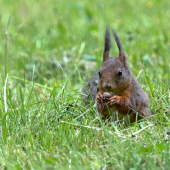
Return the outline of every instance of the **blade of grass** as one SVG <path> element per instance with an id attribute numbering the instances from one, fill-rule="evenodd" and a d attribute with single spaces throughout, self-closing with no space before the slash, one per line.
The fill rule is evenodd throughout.
<path id="1" fill-rule="evenodd" d="M 7 69 L 8 71 L 7 66 L 7 58 L 8 44 L 8 30 L 10 22 L 10 19 L 11 15 L 9 15 L 8 20 L 7 26 L 5 34 L 5 78 L 7 74 Z"/>
<path id="2" fill-rule="evenodd" d="M 8 74 L 7 74 L 5 82 L 4 91 L 4 100 L 5 110 L 5 114 L 7 111 L 7 101 L 6 92 L 7 84 Z"/>

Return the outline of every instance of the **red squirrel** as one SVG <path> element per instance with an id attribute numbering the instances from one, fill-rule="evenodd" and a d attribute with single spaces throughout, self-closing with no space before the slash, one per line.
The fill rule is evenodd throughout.
<path id="1" fill-rule="evenodd" d="M 113 29 L 112 31 L 119 50 L 119 54 L 118 57 L 109 57 L 109 52 L 111 47 L 110 36 L 110 31 L 106 26 L 105 41 L 103 56 L 103 62 L 99 70 L 98 75 L 98 81 L 97 86 L 90 84 L 91 88 L 90 91 L 92 96 L 96 103 L 96 107 L 98 111 L 102 117 L 104 119 L 112 115 L 116 112 L 118 113 L 118 119 L 124 117 L 128 118 L 128 122 L 132 123 L 138 120 L 142 117 L 147 117 L 152 116 L 148 106 L 149 100 L 146 94 L 138 82 L 134 77 L 129 67 L 127 62 L 127 58 L 123 50 L 122 45 L 119 38 Z M 97 87 L 99 91 L 97 92 Z"/>

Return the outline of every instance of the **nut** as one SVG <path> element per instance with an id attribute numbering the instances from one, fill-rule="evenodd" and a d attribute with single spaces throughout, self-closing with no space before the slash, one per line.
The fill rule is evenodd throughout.
<path id="1" fill-rule="evenodd" d="M 107 99 L 111 97 L 111 94 L 108 92 L 104 92 L 103 94 L 103 98 L 107 98 Z"/>
<path id="2" fill-rule="evenodd" d="M 111 96 L 109 92 L 104 92 L 102 98 L 103 103 L 106 103 L 110 100 Z"/>

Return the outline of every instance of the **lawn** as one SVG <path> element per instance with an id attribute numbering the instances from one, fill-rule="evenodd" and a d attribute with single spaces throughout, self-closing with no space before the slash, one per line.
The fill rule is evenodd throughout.
<path id="1" fill-rule="evenodd" d="M 141 1 L 125 0 L 98 0 L 86 0 L 82 1 L 68 0 L 46 0 L 42 1 L 28 0 L 0 0 L 0 60 L 1 64 L 0 71 L 0 87 L 1 91 L 0 102 L 0 169 L 42 169 L 46 170 L 61 169 L 89 169 L 96 170 L 127 169 L 131 170 L 138 169 L 169 169 L 170 165 L 170 61 L 170 30 L 170 1 L 164 0 Z M 102 61 L 102 55 L 104 47 L 104 37 L 106 25 L 115 30 L 119 36 L 124 50 L 128 57 L 128 63 L 134 75 L 150 98 L 150 106 L 153 116 L 134 123 L 126 127 L 110 122 L 106 123 L 101 120 L 92 101 L 88 107 L 84 103 L 82 90 L 88 79 L 98 72 Z M 116 56 L 119 52 L 113 40 L 111 55 Z"/>

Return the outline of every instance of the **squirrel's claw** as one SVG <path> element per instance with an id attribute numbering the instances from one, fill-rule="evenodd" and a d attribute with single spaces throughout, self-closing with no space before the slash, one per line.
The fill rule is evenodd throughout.
<path id="1" fill-rule="evenodd" d="M 120 100 L 120 97 L 118 96 L 114 96 L 109 99 L 111 100 L 107 102 L 108 107 L 109 106 L 112 106 L 116 104 L 119 104 Z"/>
<path id="2" fill-rule="evenodd" d="M 99 92 L 96 96 L 97 103 L 102 103 L 102 93 Z"/>

